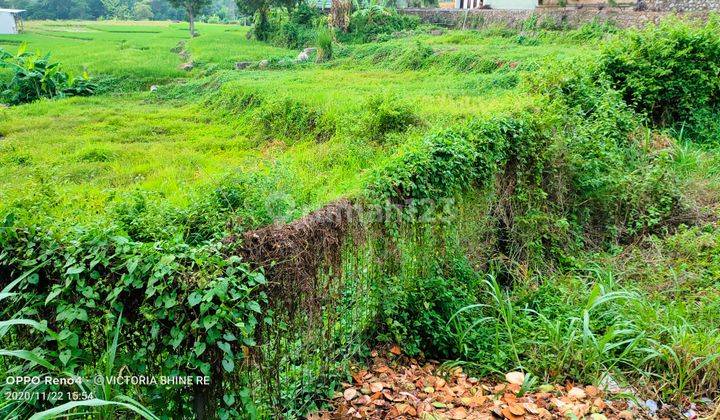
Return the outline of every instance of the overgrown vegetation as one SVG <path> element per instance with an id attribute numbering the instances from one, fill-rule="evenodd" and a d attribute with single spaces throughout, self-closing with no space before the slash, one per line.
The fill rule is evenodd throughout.
<path id="1" fill-rule="evenodd" d="M 40 102 L 0 111 L 7 119 L 0 127 L 0 298 L 3 302 L 0 327 L 1 371 L 13 376 L 39 374 L 92 376 L 121 369 L 132 374 L 210 376 L 211 385 L 132 387 L 92 390 L 106 416 L 185 417 L 202 414 L 224 418 L 301 417 L 323 406 L 346 377 L 349 361 L 362 363 L 375 346 L 398 345 L 407 356 L 439 358 L 481 376 L 521 369 L 536 378 L 526 386 L 562 382 L 629 385 L 638 396 L 675 406 L 717 398 L 719 363 L 717 193 L 720 189 L 717 149 L 708 124 L 682 125 L 692 117 L 715 113 L 717 71 L 709 62 L 719 42 L 714 19 L 701 28 L 684 22 L 617 35 L 596 53 L 594 43 L 616 29 L 596 23 L 571 33 L 531 20 L 521 32 L 489 28 L 481 34 L 456 30 L 440 35 L 407 32 L 383 9 L 353 13 L 348 34 L 331 32 L 314 9 L 298 7 L 287 14 L 270 12 L 268 40 L 293 48 L 319 44 L 323 63 L 272 67 L 270 59 L 292 54 L 207 25 L 187 47 L 201 71 L 149 93 Z M 38 400 L 0 404 L 0 414 L 21 416 L 59 404 Z M 267 68 L 229 69 L 239 56 L 269 60 Z M 239 42 L 238 50 L 221 51 L 210 44 L 225 37 Z M 57 390 L 69 387 L 45 385 L 27 390 Z M 148 73 L 156 80 L 167 77 L 164 69 Z M 166 37 L 185 28 L 162 29 Z M 675 88 L 659 90 L 658 79 Z"/>
<path id="2" fill-rule="evenodd" d="M 720 98 L 720 40 L 715 35 L 720 27 L 720 20 L 714 15 L 704 26 L 691 26 L 678 21 L 668 20 L 645 31 L 631 31 L 606 46 L 599 64 L 599 70 L 609 78 L 614 86 L 637 111 L 646 115 L 656 124 L 674 128 L 678 131 L 686 130 L 691 137 L 704 142 L 717 142 L 720 129 L 717 123 Z"/>
<path id="3" fill-rule="evenodd" d="M 275 45 L 287 48 L 297 49 L 315 45 L 318 35 L 327 37 L 329 21 L 328 17 L 322 14 L 316 7 L 304 2 L 300 2 L 296 5 L 286 9 L 274 9 L 267 14 L 260 9 L 256 12 L 253 32 L 256 39 L 269 41 Z M 348 17 L 348 28 L 332 28 L 337 31 L 334 35 L 338 40 L 347 43 L 365 43 L 378 40 L 383 36 L 389 36 L 394 33 L 416 29 L 419 25 L 419 21 L 416 17 L 402 14 L 396 10 L 377 5 L 366 7 L 357 7 Z"/>

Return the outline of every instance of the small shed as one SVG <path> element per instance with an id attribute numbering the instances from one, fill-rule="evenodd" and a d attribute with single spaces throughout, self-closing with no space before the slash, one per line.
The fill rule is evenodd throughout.
<path id="1" fill-rule="evenodd" d="M 20 14 L 26 10 L 14 9 L 0 9 L 0 34 L 18 34 L 23 28 L 23 23 Z"/>

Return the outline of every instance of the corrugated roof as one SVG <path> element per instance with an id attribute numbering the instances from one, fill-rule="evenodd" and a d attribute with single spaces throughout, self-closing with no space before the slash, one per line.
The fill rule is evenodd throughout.
<path id="1" fill-rule="evenodd" d="M 4 12 L 7 13 L 19 13 L 24 12 L 27 10 L 17 9 L 4 9 L 0 8 L 0 13 Z"/>

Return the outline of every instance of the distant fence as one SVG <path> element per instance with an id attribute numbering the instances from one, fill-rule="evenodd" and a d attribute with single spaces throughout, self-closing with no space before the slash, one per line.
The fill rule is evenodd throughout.
<path id="1" fill-rule="evenodd" d="M 531 10 L 505 10 L 483 9 L 462 10 L 434 9 L 402 9 L 403 13 L 419 16 L 423 22 L 431 23 L 451 28 L 479 29 L 493 25 L 500 24 L 513 28 L 521 28 L 522 23 L 534 15 L 538 17 L 539 22 L 552 26 L 578 27 L 585 23 L 595 20 L 603 22 L 611 21 L 621 28 L 634 27 L 640 27 L 650 23 L 657 23 L 664 17 L 674 13 L 665 11 L 634 10 L 630 8 L 582 8 L 578 9 L 564 8 L 541 8 Z M 683 16 L 693 19 L 706 19 L 710 11 L 681 13 Z"/>

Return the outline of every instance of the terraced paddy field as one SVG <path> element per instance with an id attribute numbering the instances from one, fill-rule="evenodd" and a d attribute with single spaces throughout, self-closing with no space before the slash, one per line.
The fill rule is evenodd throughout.
<path id="1" fill-rule="evenodd" d="M 103 81 L 107 94 L 96 98 L 42 102 L 2 112 L 3 157 L 2 206 L 7 208 L 17 201 L 35 202 L 52 218 L 62 218 L 66 211 L 72 218 L 102 215 L 117 197 L 134 190 L 158 193 L 174 204 L 184 205 L 195 192 L 232 175 L 271 172 L 293 182 L 290 193 L 305 211 L 341 197 L 359 193 L 366 175 L 406 144 L 432 130 L 471 117 L 493 116 L 532 105 L 533 96 L 517 88 L 524 74 L 536 70 L 544 59 L 551 62 L 592 53 L 582 47 L 568 50 L 558 38 L 530 48 L 500 36 L 483 38 L 471 33 L 450 33 L 437 38 L 421 35 L 374 46 L 351 46 L 335 63 L 298 65 L 287 69 L 232 71 L 235 62 L 294 57 L 295 52 L 245 39 L 246 28 L 223 25 L 202 25 L 203 36 L 189 41 L 185 50 L 197 67 L 189 72 L 179 69 L 182 62 L 176 45 L 185 40 L 186 25 L 164 23 L 30 22 L 27 34 L 3 37 L 0 46 L 10 49 L 25 41 L 30 49 L 49 51 L 70 72 L 86 71 Z M 362 124 L 372 117 L 369 102 L 404 105 L 416 120 L 406 131 L 388 134 L 389 139 L 366 139 Z M 439 62 L 427 62 L 421 70 L 410 70 L 396 53 L 419 41 L 438 51 Z M 485 68 L 465 68 L 480 58 Z M 260 98 L 245 108 L 243 98 Z M 151 85 L 161 85 L 159 92 L 148 92 Z M 319 119 L 326 127 L 310 127 Z M 47 201 L 48 194 L 58 198 Z"/>

